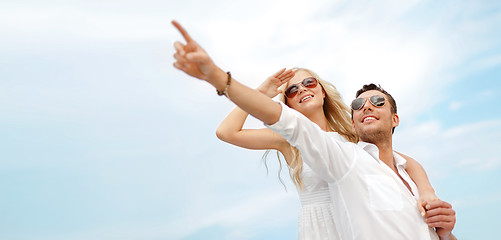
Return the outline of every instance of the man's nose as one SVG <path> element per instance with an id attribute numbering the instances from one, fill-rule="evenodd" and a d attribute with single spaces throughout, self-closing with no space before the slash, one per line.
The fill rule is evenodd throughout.
<path id="1" fill-rule="evenodd" d="M 364 112 L 367 111 L 373 111 L 372 107 L 372 103 L 371 105 L 370 100 L 366 99 L 366 101 L 365 101 L 363 106 L 362 107 L 362 108 Z"/>

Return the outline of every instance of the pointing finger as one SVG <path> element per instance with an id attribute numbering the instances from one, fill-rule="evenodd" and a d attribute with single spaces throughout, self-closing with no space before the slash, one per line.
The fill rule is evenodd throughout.
<path id="1" fill-rule="evenodd" d="M 193 41 L 191 37 L 188 33 L 177 21 L 173 20 L 171 22 L 178 30 L 182 35 L 184 39 L 185 39 L 187 43 Z"/>

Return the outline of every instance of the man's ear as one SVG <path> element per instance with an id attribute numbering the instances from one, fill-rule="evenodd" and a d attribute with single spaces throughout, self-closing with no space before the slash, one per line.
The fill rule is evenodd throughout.
<path id="1" fill-rule="evenodd" d="M 396 114 L 393 114 L 392 119 L 392 127 L 397 127 L 399 124 L 399 118 L 398 114 L 394 113 Z"/>

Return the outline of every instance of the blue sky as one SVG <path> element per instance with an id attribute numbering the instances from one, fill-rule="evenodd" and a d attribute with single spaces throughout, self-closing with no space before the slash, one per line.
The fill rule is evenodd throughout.
<path id="1" fill-rule="evenodd" d="M 394 136 L 394 148 L 414 157 L 425 167 L 440 198 L 452 203 L 457 212 L 456 235 L 462 239 L 490 239 L 498 235 L 501 200 L 501 139 L 501 115 L 498 109 L 501 93 L 501 4 L 494 1 L 309 1 L 188 1 L 77 1 L 2 1 L 0 8 L 0 239 L 32 240 L 83 239 L 190 239 L 295 239 L 299 202 L 285 170 L 281 172 L 288 191 L 277 181 L 278 163 L 270 156 L 268 176 L 261 158 L 263 152 L 240 149 L 219 141 L 215 136 L 215 128 L 233 106 L 227 99 L 217 96 L 211 86 L 186 76 L 172 67 L 173 42 L 182 38 L 169 23 L 173 19 L 180 21 L 223 69 L 230 70 L 235 78 L 253 88 L 281 67 L 308 67 L 337 86 L 346 103 L 351 101 L 356 90 L 367 82 L 379 83 L 397 99 L 401 122 Z M 250 118 L 247 127 L 262 127 L 259 122 Z"/>

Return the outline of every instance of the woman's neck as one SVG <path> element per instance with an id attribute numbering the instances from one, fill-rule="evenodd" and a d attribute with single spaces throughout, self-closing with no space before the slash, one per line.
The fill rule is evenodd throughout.
<path id="1" fill-rule="evenodd" d="M 327 132 L 332 132 L 332 129 L 331 129 L 327 119 L 325 116 L 323 109 L 319 110 L 321 111 L 314 111 L 313 113 L 306 115 L 310 120 L 316 124 L 323 130 Z"/>

